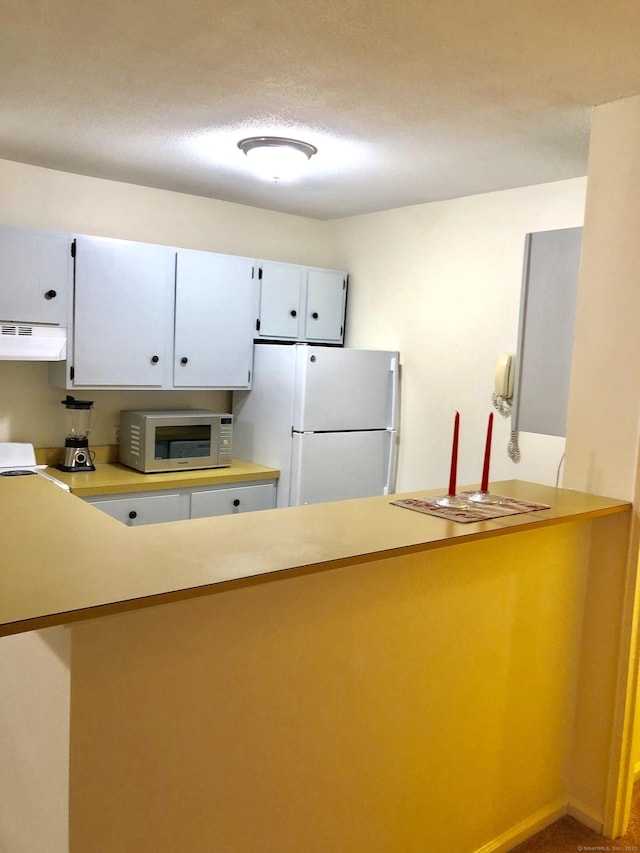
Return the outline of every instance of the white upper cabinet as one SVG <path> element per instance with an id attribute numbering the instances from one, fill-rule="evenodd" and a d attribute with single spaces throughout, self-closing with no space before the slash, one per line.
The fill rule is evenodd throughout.
<path id="1" fill-rule="evenodd" d="M 173 310 L 176 250 L 167 247 L 120 240 L 80 236 L 75 239 L 75 282 L 73 324 L 73 347 L 68 374 L 72 387 L 138 387 L 165 388 L 171 376 Z"/>
<path id="2" fill-rule="evenodd" d="M 173 385 L 177 388 L 205 387 L 239 389 L 250 387 L 253 340 L 253 284 L 254 260 L 245 258 L 190 250 L 178 249 L 177 256 L 175 319 L 175 343 L 173 363 Z"/>
<path id="3" fill-rule="evenodd" d="M 254 312 L 254 260 L 245 258 L 114 239 L 77 236 L 75 243 L 75 281 L 71 348 L 64 380 L 54 367 L 51 373 L 52 382 L 68 388 L 249 389 L 251 378 Z"/>
<path id="4" fill-rule="evenodd" d="M 0 321 L 30 324 L 64 325 L 66 317 L 67 295 L 71 265 L 70 250 L 71 241 L 69 234 L 56 232 L 0 226 Z"/>
<path id="5" fill-rule="evenodd" d="M 346 297 L 347 274 L 339 271 L 315 269 L 309 269 L 307 276 L 307 296 L 304 326 L 304 340 L 316 342 L 329 342 L 342 343 L 344 336 L 344 324 Z"/>
<path id="6" fill-rule="evenodd" d="M 259 326 L 257 337 L 269 339 L 297 339 L 299 334 L 305 268 L 294 265 L 262 261 L 259 268 L 260 289 Z"/>
<path id="7" fill-rule="evenodd" d="M 347 274 L 342 271 L 319 269 L 291 264 L 261 261 L 259 265 L 259 280 L 260 290 L 257 322 L 255 335 L 257 339 L 342 344 L 344 337 L 344 323 L 346 304 Z"/>

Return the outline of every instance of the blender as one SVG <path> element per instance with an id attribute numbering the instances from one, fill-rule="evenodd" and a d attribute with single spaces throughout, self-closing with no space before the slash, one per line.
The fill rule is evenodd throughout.
<path id="1" fill-rule="evenodd" d="M 65 444 L 65 454 L 64 461 L 56 467 L 60 470 L 68 472 L 89 471 L 94 471 L 95 467 L 92 463 L 88 443 L 88 436 L 90 429 L 90 420 L 93 401 L 77 400 L 71 396 L 67 395 L 66 399 L 60 402 L 66 407 L 67 429 Z"/>

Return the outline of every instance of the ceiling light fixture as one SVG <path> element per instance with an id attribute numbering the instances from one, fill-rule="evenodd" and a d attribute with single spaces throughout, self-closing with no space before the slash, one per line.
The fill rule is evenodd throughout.
<path id="1" fill-rule="evenodd" d="M 306 162 L 319 150 L 314 146 L 305 142 L 288 138 L 267 136 L 245 138 L 238 142 L 238 146 L 248 158 L 252 168 L 262 177 L 277 182 L 281 180 L 289 180 L 300 175 Z"/>

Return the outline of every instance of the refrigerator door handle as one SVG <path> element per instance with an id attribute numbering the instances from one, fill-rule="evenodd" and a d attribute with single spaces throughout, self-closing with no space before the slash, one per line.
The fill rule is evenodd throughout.
<path id="1" fill-rule="evenodd" d="M 387 431 L 390 435 L 390 439 L 389 457 L 387 471 L 387 479 L 382 494 L 387 495 L 395 493 L 395 484 L 397 472 L 398 444 L 398 432 L 394 429 L 388 429 Z"/>
<path id="2" fill-rule="evenodd" d="M 399 368 L 398 357 L 394 356 L 391 360 L 390 367 L 392 387 L 391 404 L 391 419 L 390 428 L 394 430 L 398 430 L 398 423 L 399 383 Z"/>

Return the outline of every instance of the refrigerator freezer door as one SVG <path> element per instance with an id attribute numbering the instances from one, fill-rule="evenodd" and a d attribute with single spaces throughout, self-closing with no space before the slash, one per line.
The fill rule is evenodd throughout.
<path id="1" fill-rule="evenodd" d="M 388 493 L 396 436 L 395 431 L 382 430 L 378 431 L 358 431 L 342 433 L 295 433 L 292 438 L 292 461 L 289 500 L 289 505 L 294 506 L 302 504 L 367 497 Z"/>
<path id="2" fill-rule="evenodd" d="M 324 431 L 362 430 L 396 428 L 396 419 L 398 384 L 398 352 L 363 350 L 301 345 L 296 347 L 296 385 L 294 397 L 293 429 L 301 432 Z"/>

